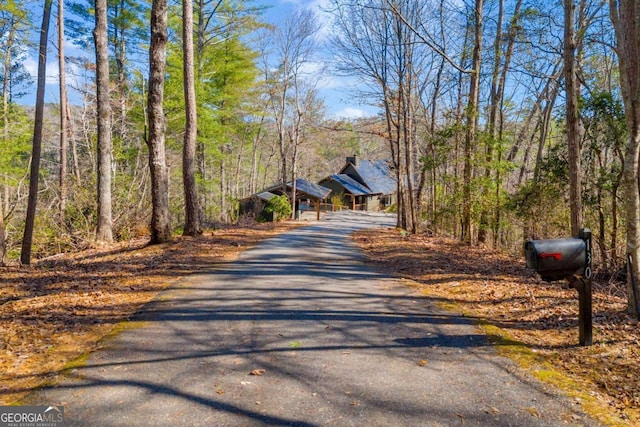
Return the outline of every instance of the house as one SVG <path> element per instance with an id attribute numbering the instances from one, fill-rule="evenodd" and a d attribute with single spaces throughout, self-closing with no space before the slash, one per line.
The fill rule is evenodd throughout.
<path id="1" fill-rule="evenodd" d="M 345 158 L 346 162 L 343 168 L 337 173 L 329 176 L 316 184 L 302 178 L 295 179 L 296 191 L 294 205 L 294 211 L 297 217 L 304 211 L 315 211 L 319 220 L 321 210 L 332 210 L 342 207 L 354 210 L 376 211 L 383 210 L 396 202 L 396 194 L 397 190 L 396 181 L 391 170 L 385 161 L 372 161 L 366 160 L 359 161 L 356 155 Z M 283 194 L 290 198 L 293 188 L 293 182 L 288 182 L 284 188 L 282 184 L 276 184 L 240 201 L 239 212 L 241 216 L 252 216 L 256 218 L 264 215 L 264 209 L 271 198 Z"/>
<path id="2" fill-rule="evenodd" d="M 311 182 L 303 178 L 299 178 L 295 180 L 296 191 L 294 212 L 304 211 L 312 208 L 317 212 L 318 220 L 320 216 L 320 206 L 322 202 L 326 200 L 332 190 Z M 284 194 L 290 197 L 293 187 L 293 181 L 286 184 L 284 191 L 282 184 L 277 184 L 267 188 L 261 192 L 253 195 L 245 199 L 240 202 L 240 215 L 252 215 L 257 218 L 263 211 L 269 199 L 275 196 Z"/>
<path id="3" fill-rule="evenodd" d="M 395 178 L 385 161 L 371 161 L 367 160 L 359 161 L 355 155 L 346 158 L 346 164 L 337 174 L 333 174 L 319 182 L 321 186 L 332 189 L 329 197 L 333 200 L 336 196 L 342 198 L 343 205 L 353 210 L 362 210 L 373 211 L 382 210 L 395 203 L 397 187 Z"/>

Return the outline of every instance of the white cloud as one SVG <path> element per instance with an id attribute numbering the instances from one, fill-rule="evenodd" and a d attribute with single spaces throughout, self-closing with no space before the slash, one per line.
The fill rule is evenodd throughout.
<path id="1" fill-rule="evenodd" d="M 332 75 L 328 73 L 325 73 L 320 76 L 318 84 L 318 89 L 339 89 L 344 88 L 344 82 Z"/>
<path id="2" fill-rule="evenodd" d="M 28 73 L 30 74 L 33 79 L 37 78 L 37 71 L 38 65 L 36 61 L 33 58 L 29 57 L 24 60 L 23 65 Z"/>
<path id="3" fill-rule="evenodd" d="M 309 6 L 315 13 L 320 25 L 320 29 L 317 37 L 321 41 L 325 41 L 329 38 L 332 21 L 332 17 L 327 11 L 329 4 L 329 0 L 316 0 L 311 2 Z"/>
<path id="4" fill-rule="evenodd" d="M 84 52 L 80 46 L 76 44 L 74 40 L 67 39 L 66 38 L 64 42 L 65 56 L 67 56 L 69 51 L 78 51 Z"/>
<path id="5" fill-rule="evenodd" d="M 375 115 L 375 113 L 368 111 L 364 109 L 351 107 L 346 107 L 332 114 L 334 118 L 343 119 L 350 119 L 370 117 Z"/>
<path id="6" fill-rule="evenodd" d="M 59 80 L 59 68 L 58 61 L 51 59 L 47 61 L 46 76 L 46 85 L 57 85 Z M 38 63 L 36 59 L 32 57 L 29 57 L 24 60 L 23 65 L 34 81 L 37 81 L 38 75 Z M 80 75 L 81 71 L 77 64 L 67 62 L 66 66 L 67 70 L 66 74 L 68 79 L 74 76 Z"/>
<path id="7" fill-rule="evenodd" d="M 58 69 L 58 65 L 57 61 L 47 61 L 46 76 L 46 84 L 57 84 L 59 74 Z M 24 66 L 28 73 L 30 74 L 34 81 L 36 81 L 38 77 L 38 63 L 36 59 L 32 57 L 27 57 L 23 63 Z"/>
<path id="8" fill-rule="evenodd" d="M 288 11 L 290 8 L 297 9 L 303 8 L 312 10 L 315 14 L 316 19 L 320 26 L 320 30 L 316 37 L 320 41 L 326 40 L 329 34 L 332 17 L 327 11 L 327 10 L 330 5 L 330 0 L 280 0 L 280 6 L 276 6 L 276 10 Z"/>

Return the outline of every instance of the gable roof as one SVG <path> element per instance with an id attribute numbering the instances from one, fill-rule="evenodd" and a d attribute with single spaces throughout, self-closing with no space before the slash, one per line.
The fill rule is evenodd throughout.
<path id="1" fill-rule="evenodd" d="M 354 196 L 367 195 L 373 194 L 369 188 L 362 184 L 357 181 L 350 176 L 346 174 L 332 174 L 329 178 L 339 183 L 343 188 Z"/>
<path id="2" fill-rule="evenodd" d="M 296 181 L 296 190 L 304 193 L 315 198 L 322 199 L 326 198 L 330 194 L 332 190 L 328 188 L 322 186 L 318 184 L 313 183 L 303 178 L 297 178 Z M 288 183 L 287 186 L 292 187 L 291 183 Z"/>
<path id="3" fill-rule="evenodd" d="M 266 191 L 256 194 L 257 197 L 265 201 L 267 201 L 276 196 L 276 194 Z"/>
<path id="4" fill-rule="evenodd" d="M 386 162 L 382 160 L 375 161 L 363 160 L 356 164 L 349 162 L 343 168 L 340 173 L 344 173 L 350 167 L 354 169 L 359 177 L 353 177 L 370 189 L 370 194 L 393 194 L 397 189 L 396 181 Z"/>
<path id="5" fill-rule="evenodd" d="M 396 181 L 393 177 L 392 173 L 386 162 L 382 160 L 378 161 L 371 161 L 365 160 L 356 166 L 356 170 L 363 179 L 366 185 L 375 193 L 388 194 L 394 193 L 397 189 Z"/>
<path id="6" fill-rule="evenodd" d="M 303 178 L 299 178 L 295 180 L 296 186 L 296 193 L 305 195 L 312 198 L 320 199 L 324 199 L 330 194 L 332 190 L 328 188 L 322 186 L 311 182 Z M 264 190 L 266 192 L 275 192 L 282 193 L 282 184 L 276 184 Z M 293 185 L 293 181 L 286 183 L 287 191 L 291 191 Z"/>

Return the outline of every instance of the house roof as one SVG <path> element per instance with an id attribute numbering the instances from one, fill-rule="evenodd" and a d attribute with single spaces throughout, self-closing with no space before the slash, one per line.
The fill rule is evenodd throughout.
<path id="1" fill-rule="evenodd" d="M 373 194 L 370 189 L 360 183 L 348 175 L 346 174 L 332 174 L 329 178 L 339 183 L 343 188 L 354 196 L 367 195 Z"/>
<path id="2" fill-rule="evenodd" d="M 360 179 L 369 189 L 371 194 L 391 194 L 395 192 L 397 188 L 395 179 L 386 162 L 382 160 L 376 161 L 362 160 L 356 164 L 350 163 L 345 166 L 341 172 L 343 172 L 351 165 L 356 171 Z"/>
<path id="3" fill-rule="evenodd" d="M 256 194 L 257 197 L 263 200 L 267 201 L 276 196 L 276 194 L 266 191 Z"/>
<path id="4" fill-rule="evenodd" d="M 332 190 L 330 189 L 314 183 L 302 178 L 298 178 L 296 181 L 296 190 L 318 199 L 324 199 L 330 194 Z M 288 183 L 287 186 L 291 188 L 291 183 Z"/>
<path id="5" fill-rule="evenodd" d="M 312 198 L 319 199 L 324 199 L 331 193 L 331 189 L 322 186 L 311 182 L 303 178 L 299 178 L 295 180 L 296 186 L 296 190 L 297 194 L 302 194 Z M 272 192 L 276 191 L 281 193 L 282 184 L 276 184 L 264 190 L 266 192 Z M 293 181 L 286 183 L 287 191 L 291 190 L 293 183 Z"/>

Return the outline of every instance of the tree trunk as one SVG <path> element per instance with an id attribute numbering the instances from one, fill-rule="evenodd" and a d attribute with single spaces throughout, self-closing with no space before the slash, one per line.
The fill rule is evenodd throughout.
<path id="1" fill-rule="evenodd" d="M 638 283 L 640 268 L 640 195 L 638 181 L 638 170 L 640 150 L 640 105 L 637 101 L 640 97 L 640 21 L 636 18 L 640 12 L 640 0 L 633 0 L 623 1 L 609 0 L 611 19 L 616 32 L 617 46 L 616 51 L 619 63 L 619 74 L 621 90 L 625 108 L 625 114 L 628 136 L 625 152 L 625 158 L 623 167 L 626 220 L 626 240 L 627 254 L 631 261 L 629 267 L 631 275 Z M 628 277 L 628 310 L 637 316 L 638 312 L 631 277 Z"/>
<path id="2" fill-rule="evenodd" d="M 582 223 L 581 183 L 580 176 L 580 126 L 578 108 L 578 100 L 580 89 L 576 74 L 575 52 L 576 48 L 575 31 L 575 5 L 574 0 L 564 0 L 564 65 L 566 100 L 566 126 L 568 150 L 569 172 L 569 200 L 571 215 L 571 232 L 573 236 L 578 236 Z"/>
<path id="3" fill-rule="evenodd" d="M 224 151 L 220 160 L 220 204 L 219 202 L 220 209 L 219 220 L 224 223 L 227 222 L 227 208 L 226 203 L 227 197 L 226 190 L 227 186 L 226 177 L 226 159 Z"/>
<path id="4" fill-rule="evenodd" d="M 67 194 L 67 172 L 68 128 L 66 78 L 66 72 L 64 42 L 64 0 L 58 0 L 58 40 L 59 56 L 58 54 L 59 70 L 60 102 L 60 144 L 59 153 L 60 157 L 59 178 L 60 203 L 59 210 L 61 224 L 65 225 L 65 214 Z"/>
<path id="5" fill-rule="evenodd" d="M 258 164 L 259 166 L 258 157 L 258 144 L 260 140 L 261 136 L 262 128 L 265 118 L 263 114 L 260 119 L 260 123 L 257 130 L 256 134 L 252 142 L 252 155 L 250 176 L 250 180 L 249 193 L 253 194 L 257 191 L 258 179 Z"/>
<path id="6" fill-rule="evenodd" d="M 499 104 L 499 112 L 493 121 L 494 125 L 493 132 L 495 136 L 497 130 L 498 159 L 499 165 L 496 172 L 495 205 L 495 216 L 493 224 L 493 246 L 497 248 L 500 232 L 502 202 L 500 198 L 503 177 L 501 173 L 502 167 L 501 163 L 503 159 L 503 146 L 504 122 L 503 117 L 504 91 L 508 74 L 510 70 L 511 58 L 512 60 L 518 30 L 521 21 L 520 14 L 522 0 L 517 0 L 508 33 L 507 48 L 504 60 L 504 64 L 498 84 L 496 99 Z"/>
<path id="7" fill-rule="evenodd" d="M 151 39 L 149 59 L 150 63 L 148 109 L 149 135 L 147 142 L 149 150 L 149 164 L 151 176 L 152 190 L 151 244 L 165 243 L 171 240 L 171 230 L 169 206 L 169 185 L 168 170 L 166 162 L 165 143 L 165 132 L 166 126 L 163 106 L 164 86 L 166 62 L 166 47 L 168 38 L 167 29 L 167 0 L 153 0 L 151 14 Z"/>
<path id="8" fill-rule="evenodd" d="M 462 53 L 460 56 L 458 70 L 458 77 L 456 81 L 456 98 L 455 121 L 456 126 L 463 123 L 464 115 L 464 91 L 463 87 L 464 65 L 468 59 L 468 55 L 471 31 L 468 25 L 467 27 L 463 43 Z M 460 130 L 456 129 L 454 137 L 453 158 L 454 166 L 453 175 L 454 175 L 452 192 L 457 197 L 460 192 L 460 178 L 463 172 L 460 167 L 460 148 L 463 143 L 462 139 L 463 135 L 461 129 L 464 127 L 460 126 Z M 462 240 L 462 234 L 464 211 L 464 201 L 456 205 L 456 215 L 453 232 L 454 235 Z"/>
<path id="9" fill-rule="evenodd" d="M 116 19 L 119 23 L 114 31 L 116 35 L 114 42 L 115 62 L 117 74 L 119 112 L 119 138 L 123 141 L 127 141 L 127 96 L 128 92 L 127 75 L 125 68 L 126 60 L 126 49 L 125 28 L 128 24 L 126 14 L 127 14 L 125 1 L 120 0 Z"/>
<path id="10" fill-rule="evenodd" d="M 296 209 L 297 177 L 298 150 L 299 146 L 298 136 L 297 134 L 298 130 L 293 131 L 296 132 L 295 140 L 293 141 L 292 166 L 291 205 L 292 211 L 291 215 L 291 219 L 296 219 Z"/>
<path id="11" fill-rule="evenodd" d="M 34 130 L 30 174 L 28 204 L 25 223 L 21 254 L 21 263 L 28 266 L 31 262 L 31 254 L 33 239 L 33 234 L 37 204 L 39 171 L 40 167 L 41 152 L 43 132 L 44 110 L 44 101 L 46 78 L 47 47 L 49 24 L 51 14 L 52 0 L 45 0 L 44 5 L 43 16 L 40 34 L 38 72 L 38 76 L 36 98 Z"/>
<path id="12" fill-rule="evenodd" d="M 490 97 L 489 119 L 487 125 L 489 140 L 486 147 L 486 163 L 485 176 L 486 182 L 495 181 L 495 199 L 493 209 L 496 217 L 490 218 L 490 207 L 488 203 L 483 203 L 478 236 L 478 242 L 485 242 L 488 230 L 492 229 L 494 246 L 497 242 L 497 235 L 499 231 L 500 203 L 499 197 L 501 181 L 500 166 L 495 168 L 496 179 L 492 180 L 494 153 L 497 147 L 499 161 L 502 155 L 502 140 L 500 132 L 503 98 L 507 75 L 510 69 L 510 64 L 514 49 L 516 38 L 517 29 L 520 24 L 520 10 L 523 0 L 517 0 L 507 34 L 507 46 L 504 55 L 502 51 L 503 40 L 502 35 L 502 25 L 504 17 L 504 0 L 499 0 L 499 12 L 496 36 L 494 43 L 494 59 Z"/>
<path id="13" fill-rule="evenodd" d="M 70 140 L 71 155 L 72 159 L 73 170 L 73 174 L 77 185 L 80 185 L 81 181 L 81 177 L 79 164 L 78 145 L 76 139 L 77 138 L 76 134 L 72 133 L 72 137 Z M 67 104 L 67 112 L 68 110 L 67 117 L 69 118 L 71 117 L 69 104 Z"/>
<path id="14" fill-rule="evenodd" d="M 15 36 L 15 24 L 10 26 L 6 45 L 6 50 L 4 54 L 4 73 L 2 94 L 3 106 L 2 125 L 3 123 L 2 138 L 2 145 L 8 144 L 9 138 L 9 95 L 10 73 L 6 70 L 10 70 L 11 62 L 11 52 L 14 44 Z M 6 261 L 6 227 L 4 215 L 5 209 L 4 202 L 6 202 L 8 207 L 8 199 L 3 201 L 2 195 L 0 192 L 0 265 L 4 265 Z"/>
<path id="15" fill-rule="evenodd" d="M 496 132 L 498 125 L 498 112 L 501 102 L 501 97 L 499 85 L 499 80 L 502 56 L 502 28 L 504 16 L 504 0 L 499 0 L 498 5 L 498 15 L 496 35 L 493 45 L 494 51 L 493 65 L 490 94 L 490 105 L 489 120 L 487 124 L 488 136 L 485 151 L 485 190 L 488 190 L 488 185 L 492 172 L 492 168 L 494 145 L 497 144 Z M 483 198 L 478 233 L 478 242 L 483 243 L 486 241 L 489 228 L 490 207 L 487 198 L 489 194 L 485 191 L 485 195 Z M 507 63 L 504 67 L 508 67 Z"/>
<path id="16" fill-rule="evenodd" d="M 193 6 L 191 0 L 183 0 L 183 46 L 184 58 L 183 62 L 184 78 L 185 113 L 186 118 L 183 151 L 183 182 L 185 198 L 185 222 L 183 235 L 194 236 L 202 233 L 199 215 L 199 204 L 195 171 L 195 160 L 197 136 L 197 112 L 195 86 L 193 33 Z"/>
<path id="17" fill-rule="evenodd" d="M 618 245 L 618 226 L 619 222 L 618 215 L 618 202 L 619 200 L 618 193 L 623 181 L 623 171 L 619 171 L 618 175 L 613 186 L 611 190 L 612 203 L 611 208 L 611 219 L 610 242 L 610 247 L 614 251 L 614 255 L 612 257 L 612 266 L 614 262 L 613 259 L 617 253 L 615 251 Z M 621 165 L 624 164 L 624 159 L 622 154 L 619 155 Z"/>
<path id="18" fill-rule="evenodd" d="M 109 244 L 113 241 L 112 228 L 111 171 L 112 144 L 111 135 L 111 113 L 109 87 L 108 23 L 107 10 L 107 0 L 96 0 L 95 5 L 96 13 L 94 35 L 96 54 L 96 74 L 97 108 L 98 152 L 97 166 L 98 198 L 98 220 L 96 238 L 98 242 Z"/>
<path id="19" fill-rule="evenodd" d="M 551 124 L 553 108 L 557 99 L 558 91 L 560 86 L 559 81 L 555 76 L 550 76 L 554 81 L 551 87 L 547 87 L 550 91 L 547 96 L 547 103 L 544 108 L 540 120 L 540 131 L 539 142 L 535 166 L 534 169 L 534 178 L 533 178 L 535 185 L 538 185 L 541 169 L 544 149 Z"/>
<path id="20" fill-rule="evenodd" d="M 4 220 L 4 213 L 2 196 L 0 193 L 0 266 L 4 266 L 6 263 L 6 226 Z"/>
<path id="21" fill-rule="evenodd" d="M 474 14 L 474 45 L 472 57 L 472 71 L 470 81 L 469 97 L 466 114 L 466 132 L 464 145 L 463 198 L 463 219 L 461 240 L 468 244 L 472 244 L 472 221 L 471 212 L 472 196 L 473 154 L 472 150 L 476 144 L 477 134 L 479 94 L 483 27 L 483 0 L 476 0 Z"/>
<path id="22" fill-rule="evenodd" d="M 6 49 L 4 53 L 4 63 L 3 90 L 2 94 L 3 102 L 3 121 L 5 133 L 6 135 L 8 132 L 8 112 L 9 90 L 11 73 L 7 71 L 11 69 L 11 56 L 15 38 L 15 26 L 11 25 L 6 43 Z"/>

